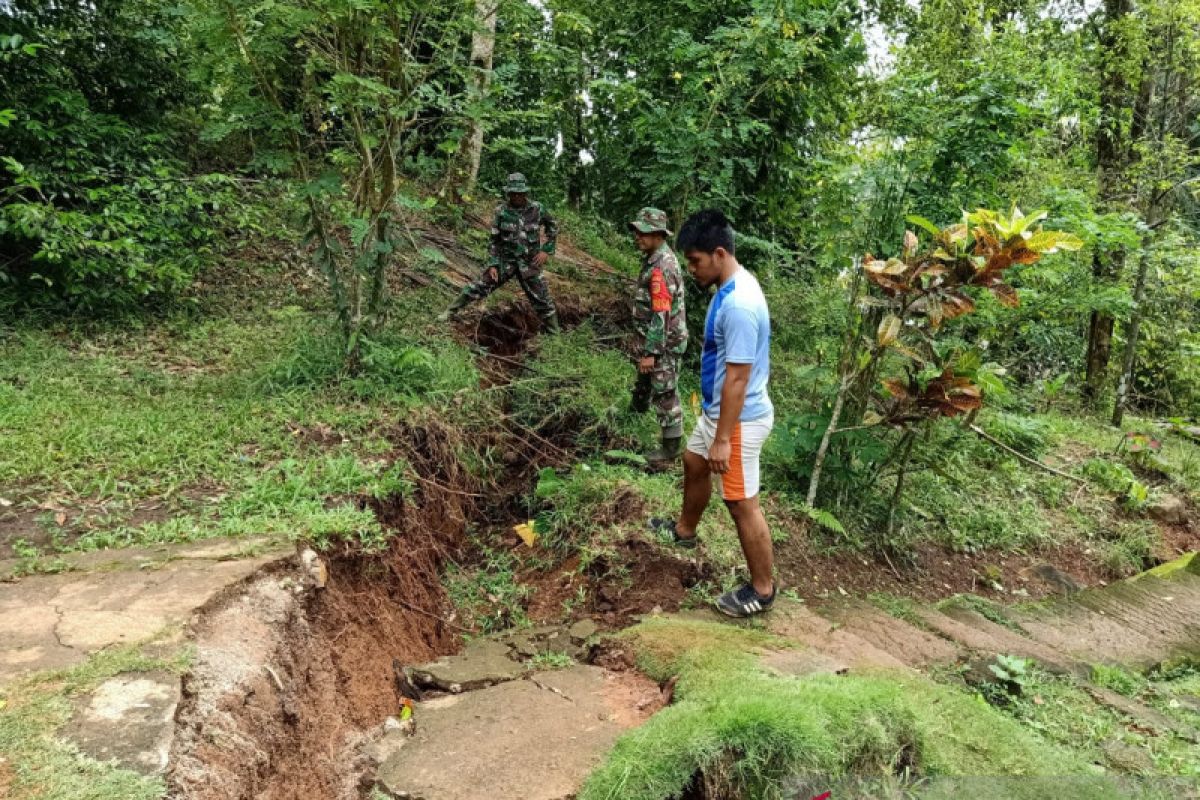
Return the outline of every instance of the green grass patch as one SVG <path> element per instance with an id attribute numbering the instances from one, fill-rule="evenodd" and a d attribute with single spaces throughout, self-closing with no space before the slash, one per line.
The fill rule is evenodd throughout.
<path id="1" fill-rule="evenodd" d="M 449 596 L 463 620 L 464 626 L 485 634 L 513 627 L 524 627 L 531 624 L 524 608 L 532 589 L 517 580 L 516 574 L 520 566 L 517 558 L 511 551 L 489 547 L 482 547 L 479 562 L 469 567 L 451 564 L 445 569 L 444 582 Z"/>
<path id="2" fill-rule="evenodd" d="M 927 627 L 917 612 L 917 604 L 910 599 L 885 593 L 872 593 L 867 597 L 873 604 L 890 615 L 922 629 Z"/>
<path id="3" fill-rule="evenodd" d="M 105 649 L 91 656 L 88 661 L 69 669 L 42 673 L 21 680 L 0 691 L 0 753 L 4 754 L 14 779 L 9 797 L 15 800 L 151 800 L 165 796 L 166 788 L 161 778 L 145 776 L 109 763 L 101 763 L 84 755 L 54 734 L 71 719 L 75 698 L 93 690 L 106 679 L 123 673 L 149 671 L 183 672 L 189 662 L 186 653 L 170 658 L 148 657 L 135 645 Z"/>
<path id="4" fill-rule="evenodd" d="M 1025 633 L 1024 629 L 1009 617 L 1003 606 L 975 594 L 959 594 L 938 603 L 938 609 L 949 609 L 960 608 L 974 612 L 991 622 L 1021 634 Z"/>
<path id="5" fill-rule="evenodd" d="M 627 409 L 636 371 L 628 358 L 618 351 L 598 349 L 595 340 L 597 334 L 589 322 L 561 335 L 542 339 L 531 363 L 540 378 L 517 382 L 512 389 L 513 409 L 522 424 L 539 431 L 571 431 L 579 447 L 596 452 L 614 449 L 638 449 L 655 440 L 659 432 L 652 414 L 635 414 Z"/>
<path id="6" fill-rule="evenodd" d="M 679 795 L 698 773 L 736 797 L 781 798 L 788 783 L 816 775 L 829 784 L 850 777 L 897 783 L 891 776 L 901 773 L 912 797 L 939 786 L 920 780 L 987 775 L 1027 775 L 1016 789 L 1005 783 L 1002 791 L 974 795 L 991 798 L 1029 797 L 1114 798 L 1128 796 L 1070 749 L 1055 745 L 987 704 L 981 697 L 916 677 L 887 675 L 786 677 L 767 673 L 758 666 L 755 652 L 776 642 L 768 634 L 732 625 L 656 617 L 622 634 L 636 654 L 639 666 L 657 680 L 677 675 L 676 703 L 621 739 L 605 763 L 587 780 L 580 800 L 656 800 Z"/>
<path id="7" fill-rule="evenodd" d="M 8 486 L 18 509 L 63 509 L 39 512 L 40 539 L 52 550 L 259 533 L 290 534 L 325 541 L 347 536 L 370 541 L 380 534 L 370 515 L 339 499 L 363 495 L 381 497 L 408 489 L 402 466 L 388 462 L 387 427 L 417 406 L 454 404 L 479 381 L 469 351 L 421 326 L 431 314 L 414 307 L 404 315 L 406 329 L 393 328 L 366 346 L 363 374 L 344 375 L 337 341 L 321 317 L 294 307 L 260 310 L 258 317 L 172 320 L 140 330 L 92 333 L 90 337 L 27 327 L 7 332 L 0 341 L 0 485 Z"/>
<path id="8" fill-rule="evenodd" d="M 1096 684 L 1128 697 L 1133 697 L 1143 690 L 1148 683 L 1145 678 L 1121 667 L 1094 663 L 1091 667 L 1091 681 Z"/>

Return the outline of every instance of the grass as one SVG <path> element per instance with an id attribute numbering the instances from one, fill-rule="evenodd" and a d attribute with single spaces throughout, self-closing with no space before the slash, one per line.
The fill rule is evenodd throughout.
<path id="1" fill-rule="evenodd" d="M 1114 743 L 1141 753 L 1146 763 L 1140 771 L 1146 775 L 1200 778 L 1200 755 L 1192 743 L 1170 733 L 1158 735 L 1132 722 L 1106 706 L 1100 705 L 1070 677 L 1050 675 L 1034 668 L 1028 672 L 1023 692 L 1004 706 L 1002 711 L 1031 730 L 1060 745 L 1072 748 L 1098 763 L 1106 763 L 1105 746 Z M 1112 668 L 1093 667 L 1093 680 L 1114 690 L 1145 701 L 1153 695 L 1166 699 L 1172 692 L 1171 681 L 1156 682 Z M 1194 725 L 1200 720 L 1200 714 L 1194 714 L 1187 723 Z"/>
<path id="2" fill-rule="evenodd" d="M 463 567 L 453 564 L 447 567 L 444 577 L 448 595 L 462 617 L 465 625 L 486 634 L 512 627 L 524 627 L 530 624 L 525 608 L 525 602 L 530 595 L 530 588 L 519 582 L 516 575 L 520 565 L 516 556 L 511 551 L 481 545 L 481 557 L 473 567 Z"/>
<path id="3" fill-rule="evenodd" d="M 554 670 L 568 668 L 576 664 L 574 659 L 564 653 L 555 651 L 544 651 L 536 654 L 529 660 L 528 665 L 537 670 Z"/>
<path id="4" fill-rule="evenodd" d="M 906 622 L 924 630 L 926 625 L 917 612 L 917 604 L 910 599 L 885 593 L 871 593 L 868 598 L 873 604 L 893 617 Z"/>
<path id="5" fill-rule="evenodd" d="M 539 431 L 571 431 L 578 447 L 599 453 L 606 450 L 643 448 L 656 438 L 658 430 L 652 414 L 633 414 L 628 411 L 629 398 L 635 377 L 634 366 L 621 352 L 596 347 L 597 332 L 589 322 L 561 335 L 542 340 L 530 363 L 545 380 L 517 383 L 513 390 L 513 410 L 522 424 Z"/>
<path id="6" fill-rule="evenodd" d="M 149 657 L 136 645 L 110 648 L 93 654 L 88 661 L 69 669 L 40 673 L 5 687 L 0 693 L 0 753 L 4 753 L 14 781 L 7 796 L 13 800 L 151 800 L 164 796 L 166 788 L 161 778 L 144 776 L 113 764 L 98 762 L 86 756 L 54 734 L 70 720 L 76 699 L 93 690 L 108 678 L 124 673 L 150 671 L 183 672 L 189 662 L 186 652 L 170 658 Z"/>
<path id="7" fill-rule="evenodd" d="M 970 594 L 959 594 L 938 603 L 938 609 L 962 608 L 978 614 L 989 621 L 1020 634 L 1025 633 L 1018 623 L 1014 622 L 1005 611 L 1004 607 L 985 598 Z"/>
<path id="8" fill-rule="evenodd" d="M 878 797 L 880 785 L 911 793 L 897 796 L 964 796 L 950 791 L 987 775 L 1024 776 L 1019 782 L 983 781 L 973 795 L 980 798 L 1061 797 L 1087 799 L 1128 797 L 1114 781 L 1097 775 L 1083 755 L 1040 736 L 972 694 L 917 677 L 883 674 L 848 676 L 817 675 L 799 678 L 770 674 L 758 667 L 755 652 L 778 643 L 760 631 L 715 623 L 657 618 L 645 621 L 621 636 L 635 651 L 638 665 L 657 681 L 676 675 L 676 702 L 640 728 L 625 735 L 581 790 L 581 800 L 655 800 L 679 795 L 697 775 L 734 796 L 761 798 L 783 797 L 786 786 L 800 784 L 812 789 L 857 782 L 865 797 Z"/>
<path id="9" fill-rule="evenodd" d="M 28 327 L 4 332 L 0 344 L 0 481 L 19 509 L 34 513 L 48 550 L 105 547 L 251 533 L 290 535 L 322 541 L 356 535 L 370 542 L 380 535 L 373 518 L 347 498 L 402 493 L 409 487 L 404 464 L 391 459 L 386 424 L 417 404 L 439 403 L 477 384 L 471 354 L 444 338 L 429 336 L 421 326 L 428 315 L 414 296 L 404 317 L 409 330 L 394 329 L 367 348 L 365 374 L 353 378 L 339 374 L 336 343 L 319 317 L 293 306 L 263 311 L 258 317 L 170 320 L 136 333 L 109 331 L 89 336 Z"/>

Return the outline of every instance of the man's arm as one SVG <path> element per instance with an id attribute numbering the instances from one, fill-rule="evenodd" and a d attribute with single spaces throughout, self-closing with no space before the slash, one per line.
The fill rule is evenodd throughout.
<path id="1" fill-rule="evenodd" d="M 546 241 L 533 256 L 532 262 L 536 268 L 541 268 L 547 262 L 551 254 L 555 253 L 558 228 L 557 222 L 545 209 L 540 208 L 540 225 L 546 236 Z"/>
<path id="2" fill-rule="evenodd" d="M 543 207 L 541 214 L 541 226 L 545 232 L 546 242 L 541 246 L 540 250 L 552 256 L 556 250 L 556 245 L 559 228 L 558 224 L 554 217 Z"/>
<path id="3" fill-rule="evenodd" d="M 720 411 L 714 442 L 709 450 L 708 459 L 710 468 L 714 473 L 723 474 L 728 471 L 731 454 L 731 442 L 734 430 L 744 405 L 752 368 L 752 363 L 727 363 L 725 378 L 721 394 Z"/>
<path id="4" fill-rule="evenodd" d="M 662 268 L 656 265 L 652 267 L 647 278 L 647 283 L 640 288 L 640 292 L 645 292 L 645 305 L 648 306 L 649 315 L 642 329 L 643 341 L 643 351 L 638 370 L 644 373 L 652 371 L 656 361 L 666 350 L 666 339 L 667 323 L 671 308 L 671 294 Z"/>
<path id="5" fill-rule="evenodd" d="M 499 266 L 500 256 L 500 220 L 501 214 L 499 208 L 494 214 L 490 234 L 488 250 L 488 255 L 485 267 L 491 269 Z"/>

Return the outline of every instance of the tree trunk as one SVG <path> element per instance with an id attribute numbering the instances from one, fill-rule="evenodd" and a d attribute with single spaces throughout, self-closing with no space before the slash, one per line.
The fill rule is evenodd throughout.
<path id="1" fill-rule="evenodd" d="M 1135 360 L 1141 321 L 1144 315 L 1145 284 L 1148 272 L 1150 242 L 1148 236 L 1143 241 L 1135 287 L 1129 328 L 1127 332 L 1121 372 L 1117 388 L 1111 423 L 1116 427 L 1120 427 L 1132 384 Z"/>
<path id="2" fill-rule="evenodd" d="M 1130 149 L 1130 127 L 1123 118 L 1130 104 L 1127 77 L 1124 70 L 1129 57 L 1128 46 L 1121 34 L 1122 21 L 1132 12 L 1133 0 L 1105 0 L 1105 19 L 1100 41 L 1101 64 L 1100 117 L 1096 132 L 1097 179 L 1101 204 L 1105 210 L 1113 210 L 1124 191 L 1124 175 Z M 1106 381 L 1114 322 L 1112 315 L 1108 311 L 1097 310 L 1092 312 L 1088 334 L 1084 396 L 1093 399 L 1099 396 Z M 1099 282 L 1112 281 L 1123 271 L 1124 251 L 1118 249 L 1107 253 L 1096 252 L 1093 262 L 1093 276 Z"/>
<path id="3" fill-rule="evenodd" d="M 491 79 L 497 17 L 498 0 L 475 0 L 475 30 L 472 37 L 468 99 L 471 112 L 465 132 L 447 175 L 447 191 L 456 203 L 473 191 L 478 177 L 484 136 L 482 106 L 487 97 Z"/>
<path id="4" fill-rule="evenodd" d="M 1114 318 L 1110 313 L 1102 311 L 1093 311 L 1090 320 L 1086 361 L 1086 374 L 1084 390 L 1085 396 L 1092 399 L 1099 397 L 1104 384 L 1111 352 L 1111 345 L 1114 328 Z M 1093 269 L 1093 276 L 1103 279 L 1106 275 L 1102 266 L 1098 262 Z M 1123 264 L 1124 252 L 1111 254 L 1119 257 Z M 1095 260 L 1101 261 L 1098 255 Z"/>

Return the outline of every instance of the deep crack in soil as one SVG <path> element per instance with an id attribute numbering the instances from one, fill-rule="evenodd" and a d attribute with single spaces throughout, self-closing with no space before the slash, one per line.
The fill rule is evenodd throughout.
<path id="1" fill-rule="evenodd" d="M 363 798 L 370 793 L 375 765 L 363 754 L 386 718 L 398 713 L 402 696 L 395 677 L 401 668 L 457 651 L 461 632 L 441 580 L 442 567 L 451 557 L 469 564 L 474 552 L 465 535 L 469 520 L 511 525 L 540 466 L 561 466 L 574 457 L 566 442 L 547 446 L 563 460 L 546 464 L 519 448 L 519 433 L 502 429 L 486 433 L 478 444 L 520 454 L 506 463 L 507 479 L 492 487 L 475 478 L 460 460 L 458 433 L 435 418 L 418 415 L 393 429 L 394 457 L 407 459 L 419 481 L 412 500 L 365 501 L 390 534 L 388 551 L 370 556 L 347 549 L 325 555 L 328 582 L 320 589 L 299 558 L 277 562 L 209 603 L 193 624 L 198 656 L 184 680 L 168 777 L 172 797 L 184 800 Z M 629 541 L 579 575 L 589 599 L 584 609 L 594 613 L 603 628 L 617 627 L 652 609 L 677 610 L 688 588 L 705 576 L 699 564 L 661 554 L 645 543 Z M 509 303 L 483 315 L 474 326 L 475 341 L 489 352 L 479 358 L 487 381 L 495 385 L 513 380 L 523 368 L 528 339 L 539 331 L 536 317 L 522 304 Z M 545 611 L 560 608 L 548 577 L 573 568 L 569 561 L 527 579 L 550 595 Z M 560 319 L 569 327 L 584 318 L 582 304 L 560 299 Z"/>

